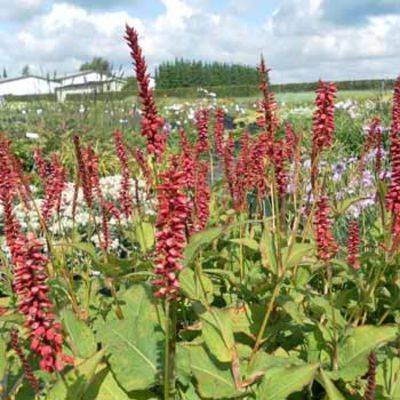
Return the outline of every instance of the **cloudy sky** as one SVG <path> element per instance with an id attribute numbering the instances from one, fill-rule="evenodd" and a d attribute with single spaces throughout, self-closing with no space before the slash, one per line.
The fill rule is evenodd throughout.
<path id="1" fill-rule="evenodd" d="M 4 66 L 10 76 L 19 75 L 24 64 L 29 64 L 32 72 L 44 74 L 56 70 L 60 73 L 75 71 L 81 63 L 95 56 L 102 56 L 111 61 L 115 67 L 124 67 L 129 74 L 129 53 L 122 39 L 125 22 L 135 26 L 140 34 L 142 45 L 151 68 L 164 60 L 178 58 L 226 61 L 255 65 L 261 52 L 266 57 L 268 65 L 272 68 L 272 79 L 276 82 L 312 81 L 320 78 L 333 80 L 367 78 L 394 77 L 400 73 L 400 0 L 109 0 L 0 0 L 0 72 Z"/>

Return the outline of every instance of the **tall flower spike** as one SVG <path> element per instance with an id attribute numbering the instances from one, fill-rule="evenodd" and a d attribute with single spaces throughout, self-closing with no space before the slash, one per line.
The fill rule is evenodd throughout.
<path id="1" fill-rule="evenodd" d="M 269 85 L 269 73 L 270 69 L 266 67 L 264 58 L 261 55 L 261 60 L 259 65 L 257 68 L 259 72 L 260 80 L 259 88 L 263 97 L 259 103 L 259 117 L 257 122 L 260 127 L 264 128 L 267 136 L 267 153 L 272 156 L 273 147 L 273 143 L 275 139 L 275 134 L 279 126 L 279 122 L 277 114 L 277 106 L 273 92 L 271 92 Z"/>
<path id="2" fill-rule="evenodd" d="M 390 144 L 391 166 L 391 179 L 388 190 L 386 194 L 386 208 L 392 215 L 391 229 L 392 233 L 392 247 L 391 251 L 394 252 L 400 244 L 400 113 L 400 77 L 396 81 L 393 99 L 392 124 L 390 134 Z"/>
<path id="3" fill-rule="evenodd" d="M 286 158 L 290 161 L 292 161 L 295 153 L 298 142 L 298 139 L 293 129 L 292 125 L 289 121 L 285 121 L 285 142 Z"/>
<path id="4" fill-rule="evenodd" d="M 102 231 L 103 236 L 101 245 L 104 250 L 108 249 L 110 242 L 110 238 L 108 222 L 107 215 L 107 206 L 104 197 L 100 182 L 100 178 L 98 170 L 98 166 L 99 158 L 90 145 L 83 149 L 82 154 L 86 167 L 87 177 L 101 205 L 101 209 Z"/>
<path id="5" fill-rule="evenodd" d="M 72 359 L 62 353 L 62 346 L 63 342 L 62 327 L 60 323 L 55 321 L 56 315 L 51 312 L 54 307 L 47 295 L 49 288 L 47 284 L 46 265 L 49 260 L 42 251 L 42 243 L 31 234 L 28 234 L 26 238 L 20 233 L 14 247 L 10 249 L 13 256 L 15 268 L 14 275 L 14 287 L 19 300 L 19 310 L 24 315 L 26 320 L 25 325 L 27 327 L 31 344 L 31 349 L 39 356 L 40 360 L 39 365 L 42 370 L 52 373 L 56 370 L 61 371 L 64 367 L 64 362 L 68 363 L 72 363 Z"/>
<path id="6" fill-rule="evenodd" d="M 164 119 L 158 115 L 158 112 L 154 98 L 153 91 L 150 85 L 150 76 L 147 69 L 147 65 L 140 46 L 139 44 L 137 31 L 133 28 L 126 25 L 126 33 L 125 38 L 131 50 L 131 55 L 136 73 L 136 77 L 138 84 L 139 96 L 141 100 L 143 113 L 141 123 L 142 123 L 141 130 L 142 135 L 146 138 L 148 154 L 155 155 L 157 159 L 160 159 L 164 153 L 166 141 L 166 133 L 164 129 Z"/>
<path id="7" fill-rule="evenodd" d="M 246 203 L 246 198 L 247 192 L 251 187 L 251 176 L 250 172 L 251 160 L 251 143 L 249 131 L 245 131 L 241 136 L 240 141 L 240 152 L 239 152 L 235 170 L 235 183 L 234 187 L 235 197 L 235 210 L 241 210 L 245 207 Z"/>
<path id="8" fill-rule="evenodd" d="M 262 198 L 266 195 L 267 189 L 267 183 L 265 169 L 267 158 L 267 151 L 269 144 L 266 134 L 263 132 L 261 132 L 251 148 L 250 157 L 251 161 L 250 168 L 250 181 L 252 186 L 257 189 L 257 193 L 258 199 Z"/>
<path id="9" fill-rule="evenodd" d="M 11 346 L 16 353 L 21 362 L 23 369 L 25 377 L 29 382 L 32 388 L 35 392 L 39 392 L 39 382 L 37 378 L 36 378 L 28 361 L 20 344 L 19 339 L 18 331 L 16 329 L 12 329 L 10 333 L 11 339 Z"/>
<path id="10" fill-rule="evenodd" d="M 317 206 L 315 216 L 315 240 L 317 245 L 317 249 L 319 258 L 325 262 L 329 261 L 338 251 L 338 246 L 334 240 L 333 235 L 331 229 L 331 223 L 329 215 L 330 213 L 330 207 L 328 202 L 329 200 L 328 196 L 324 195 L 317 201 Z"/>
<path id="11" fill-rule="evenodd" d="M 88 174 L 86 166 L 84 160 L 83 156 L 79 137 L 75 135 L 73 139 L 75 148 L 75 152 L 77 163 L 77 179 L 79 179 L 79 185 L 82 187 L 85 200 L 89 208 L 92 208 L 93 202 L 93 188 L 90 180 Z M 76 189 L 79 190 L 79 186 L 77 186 Z"/>
<path id="12" fill-rule="evenodd" d="M 311 158 L 312 168 L 311 174 L 313 187 L 319 173 L 318 166 L 318 158 L 322 151 L 331 147 L 333 143 L 335 128 L 335 122 L 334 118 L 335 108 L 334 102 L 337 89 L 334 84 L 320 81 L 317 89 L 316 90 L 315 109 L 313 117 L 313 127 L 312 150 Z"/>
<path id="13" fill-rule="evenodd" d="M 67 170 L 61 165 L 58 153 L 57 155 L 55 152 L 52 156 L 52 161 L 49 167 L 48 175 L 42 179 L 44 185 L 45 193 L 44 199 L 41 211 L 45 222 L 48 223 L 55 209 L 58 213 L 61 207 L 62 193 L 66 189 L 67 185 Z"/>
<path id="14" fill-rule="evenodd" d="M 349 225 L 348 232 L 348 240 L 347 247 L 348 253 L 347 262 L 352 268 L 356 270 L 360 269 L 359 255 L 360 239 L 360 234 L 357 220 L 352 220 Z"/>
<path id="15" fill-rule="evenodd" d="M 277 185 L 277 189 L 279 198 L 282 199 L 287 194 L 288 178 L 286 162 L 287 160 L 287 154 L 286 141 L 281 139 L 282 140 L 276 140 L 274 144 L 273 161 L 275 173 L 275 177 Z"/>
<path id="16" fill-rule="evenodd" d="M 214 119 L 214 137 L 215 149 L 216 153 L 219 157 L 223 157 L 224 147 L 224 142 L 223 144 L 224 139 L 223 134 L 224 136 L 224 118 L 225 116 L 223 108 L 219 107 L 215 110 Z"/>
<path id="17" fill-rule="evenodd" d="M 371 352 L 368 357 L 367 387 L 366 388 L 364 396 L 364 400 L 375 400 L 376 382 L 376 378 L 377 358 L 375 352 Z"/>
<path id="18" fill-rule="evenodd" d="M 400 131 L 400 76 L 396 79 L 395 83 L 393 96 L 392 109 L 392 119 L 391 134 L 394 135 L 399 133 Z"/>
<path id="19" fill-rule="evenodd" d="M 121 165 L 122 175 L 120 193 L 120 197 L 121 207 L 124 214 L 127 219 L 132 215 L 132 199 L 130 191 L 130 182 L 131 178 L 129 168 L 127 155 L 125 147 L 123 140 L 122 132 L 118 130 L 114 130 L 114 141 L 117 155 Z"/>
<path id="20" fill-rule="evenodd" d="M 365 165 L 365 155 L 374 149 L 376 151 L 375 166 L 376 176 L 379 178 L 382 166 L 383 148 L 383 141 L 382 134 L 381 121 L 379 117 L 374 117 L 369 126 L 366 140 L 364 144 L 360 160 L 359 168 L 361 177 L 363 176 Z"/>
<path id="21" fill-rule="evenodd" d="M 186 172 L 185 177 L 186 182 L 185 185 L 187 190 L 193 190 L 195 186 L 195 168 L 196 164 L 194 156 L 194 150 L 187 137 L 186 131 L 182 128 L 180 131 L 181 163 L 182 166 L 181 169 Z"/>
<path id="22" fill-rule="evenodd" d="M 25 237 L 20 231 L 20 226 L 12 210 L 12 206 L 18 182 L 18 178 L 12 168 L 12 162 L 9 157 L 7 143 L 0 136 L 0 162 L 2 166 L 0 170 L 0 201 L 3 207 L 3 214 L 6 242 L 11 254 L 11 261 L 14 266 L 14 273 L 13 288 L 17 296 L 19 310 L 25 319 L 25 327 L 27 328 L 32 349 L 40 358 L 39 365 L 41 369 L 50 373 L 63 369 L 63 362 L 71 363 L 72 359 L 66 356 L 62 352 L 63 337 L 61 324 L 55 321 L 56 316 L 51 311 L 54 307 L 47 295 L 49 289 L 47 282 L 46 266 L 49 259 L 43 254 L 41 242 L 30 233 Z"/>
<path id="23" fill-rule="evenodd" d="M 228 139 L 225 144 L 224 151 L 224 175 L 225 181 L 228 186 L 228 189 L 231 196 L 233 203 L 235 200 L 235 195 L 234 191 L 235 183 L 234 157 L 235 142 L 234 141 L 233 134 L 230 134 Z"/>
<path id="24" fill-rule="evenodd" d="M 211 192 L 208 179 L 209 165 L 208 161 L 199 161 L 197 167 L 196 179 L 195 190 L 195 199 L 194 203 L 196 212 L 196 221 L 194 225 L 194 230 L 199 231 L 203 230 L 206 226 L 210 213 L 209 209 L 211 196 Z"/>
<path id="25" fill-rule="evenodd" d="M 196 159 L 200 154 L 209 152 L 208 127 L 209 129 L 209 109 L 202 108 L 197 111 L 195 115 L 195 124 L 197 131 L 198 135 L 198 139 L 196 145 Z"/>
<path id="26" fill-rule="evenodd" d="M 183 189 L 185 182 L 184 176 L 185 172 L 179 170 L 179 160 L 176 156 L 171 159 L 171 164 L 168 170 L 160 175 L 160 183 L 157 188 L 158 207 L 159 207 L 156 223 L 156 245 L 157 263 L 155 268 L 155 272 L 158 277 L 152 283 L 157 289 L 154 296 L 164 298 L 175 298 L 178 296 L 179 284 L 178 274 L 183 267 L 180 261 L 183 257 L 183 252 L 186 242 L 186 226 L 190 218 L 192 210 L 192 204 L 184 192 Z"/>

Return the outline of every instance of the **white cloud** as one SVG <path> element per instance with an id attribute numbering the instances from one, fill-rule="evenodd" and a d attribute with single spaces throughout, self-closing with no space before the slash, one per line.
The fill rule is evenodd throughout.
<path id="1" fill-rule="evenodd" d="M 6 0 L 0 0 L 0 7 L 1 11 L 0 16 L 0 21 L 8 21 L 12 19 L 15 20 L 21 20 L 29 17 L 33 15 L 39 11 L 44 3 L 44 0 L 16 0 L 12 1 Z"/>
<path id="2" fill-rule="evenodd" d="M 117 65 L 129 65 L 129 51 L 122 38 L 126 21 L 140 31 L 140 39 L 147 59 L 153 67 L 164 60 L 177 57 L 247 63 L 253 65 L 257 64 L 261 51 L 265 56 L 272 70 L 272 78 L 276 81 L 295 81 L 314 80 L 321 77 L 325 79 L 338 79 L 394 76 L 400 72 L 400 14 L 385 14 L 374 12 L 373 16 L 367 16 L 364 24 L 354 25 L 338 25 L 326 19 L 324 13 L 326 0 L 282 0 L 278 9 L 271 15 L 266 15 L 264 25 L 253 24 L 251 20 L 243 18 L 237 7 L 229 7 L 219 14 L 205 11 L 204 0 L 161 0 L 165 8 L 164 13 L 150 20 L 141 20 L 128 12 L 116 11 L 93 11 L 67 3 L 55 3 L 47 12 L 34 16 L 20 28 L 17 34 L 0 35 L 0 68 L 4 62 L 8 65 L 12 62 L 16 65 L 15 72 L 19 71 L 22 65 L 41 66 L 43 70 L 68 71 L 78 67 L 81 63 L 95 56 L 105 57 Z M 29 2 L 39 7 L 40 0 L 18 0 L 15 5 Z M 239 8 L 246 6 L 244 1 Z"/>

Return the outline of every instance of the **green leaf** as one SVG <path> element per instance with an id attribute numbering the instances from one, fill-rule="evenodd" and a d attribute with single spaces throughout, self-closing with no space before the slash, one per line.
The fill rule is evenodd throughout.
<path id="1" fill-rule="evenodd" d="M 61 313 L 63 324 L 67 332 L 70 337 L 72 342 L 71 347 L 75 355 L 81 358 L 88 358 L 95 353 L 97 349 L 97 345 L 94 334 L 87 325 L 83 321 L 79 320 L 71 310 L 65 310 Z"/>
<path id="2" fill-rule="evenodd" d="M 0 337 L 0 382 L 2 381 L 7 369 L 7 347 L 6 343 L 3 338 Z"/>
<path id="3" fill-rule="evenodd" d="M 56 384 L 52 387 L 46 397 L 46 400 L 69 400 L 73 399 L 76 400 L 84 399 L 85 394 L 89 387 L 94 377 L 96 369 L 105 354 L 105 349 L 97 353 L 74 368 L 66 373 L 63 379 L 58 380 Z"/>
<path id="4" fill-rule="evenodd" d="M 341 378 L 345 380 L 351 380 L 365 373 L 368 368 L 368 354 L 377 347 L 385 343 L 395 339 L 398 333 L 398 326 L 379 326 L 381 327 L 367 325 L 354 328 L 339 351 L 339 371 L 329 373 L 329 375 L 335 379 Z"/>
<path id="5" fill-rule="evenodd" d="M 362 196 L 358 196 L 356 197 L 352 197 L 338 202 L 336 206 L 337 207 L 334 207 L 333 211 L 336 217 L 340 216 L 346 212 L 350 206 L 359 202 L 364 198 Z"/>
<path id="6" fill-rule="evenodd" d="M 230 241 L 233 243 L 247 247 L 253 250 L 257 251 L 259 250 L 259 246 L 258 242 L 254 239 L 248 238 L 240 238 L 236 239 L 231 239 Z"/>
<path id="7" fill-rule="evenodd" d="M 267 370 L 263 379 L 256 392 L 256 398 L 260 400 L 285 400 L 292 393 L 300 391 L 313 380 L 319 364 L 306 364 L 304 365 L 296 365 L 281 367 L 272 367 L 271 369 Z"/>
<path id="8" fill-rule="evenodd" d="M 194 259 L 201 248 L 209 244 L 216 239 L 221 236 L 224 232 L 224 227 L 214 227 L 203 231 L 199 232 L 195 234 L 191 237 L 189 242 L 186 247 L 184 255 L 184 260 L 183 264 L 186 266 L 190 264 Z"/>
<path id="9" fill-rule="evenodd" d="M 278 267 L 276 251 L 274 243 L 271 232 L 267 227 L 265 227 L 262 234 L 261 240 L 259 245 L 261 256 L 261 260 L 263 267 L 268 269 L 276 275 L 278 271 Z"/>
<path id="10" fill-rule="evenodd" d="M 392 358 L 385 359 L 383 363 L 378 363 L 377 374 L 377 384 L 384 388 L 385 392 L 390 399 L 400 399 L 400 358 L 395 354 Z"/>
<path id="11" fill-rule="evenodd" d="M 150 223 L 145 221 L 137 221 L 135 225 L 135 233 L 137 241 L 138 241 L 142 251 L 147 252 L 151 250 L 154 244 L 155 240 L 154 226 Z"/>
<path id="12" fill-rule="evenodd" d="M 235 398 L 243 393 L 236 389 L 235 383 L 231 371 L 231 367 L 229 363 L 221 363 L 209 354 L 204 346 L 188 346 L 190 354 L 190 360 L 192 372 L 196 379 L 197 389 L 202 399 L 210 398 L 213 399 L 220 399 Z"/>
<path id="13" fill-rule="evenodd" d="M 204 274 L 200 274 L 200 276 L 188 267 L 186 267 L 179 275 L 179 279 L 182 292 L 189 298 L 192 300 L 196 300 L 202 302 L 208 303 L 212 302 L 213 298 L 213 285 L 211 280 Z"/>
<path id="14" fill-rule="evenodd" d="M 85 400 L 129 400 L 130 398 L 126 392 L 120 387 L 114 378 L 108 367 L 104 367 L 104 368 L 97 372 L 93 381 L 88 390 L 85 394 Z"/>
<path id="15" fill-rule="evenodd" d="M 118 292 L 118 300 L 125 318 L 129 320 L 133 320 L 139 317 L 151 321 L 154 325 L 163 324 L 164 317 L 164 313 L 158 301 L 153 297 L 152 289 L 148 284 L 142 283 L 133 285 L 123 292 Z M 114 312 L 107 315 L 107 321 L 118 320 Z"/>
<path id="16" fill-rule="evenodd" d="M 108 362 L 117 381 L 126 391 L 144 390 L 158 384 L 162 368 L 160 364 L 163 359 L 163 343 L 164 335 L 157 307 L 149 289 L 144 285 L 134 285 L 121 296 L 122 307 L 125 319 L 119 321 L 112 313 L 103 326 L 99 328 L 99 337 L 101 341 L 108 349 Z"/>
<path id="17" fill-rule="evenodd" d="M 235 344 L 231 322 L 230 317 L 226 314 L 224 314 L 222 310 L 215 308 L 208 308 L 206 312 L 198 313 L 202 322 L 202 335 L 208 348 L 217 359 L 222 362 L 232 362 L 232 351 L 234 350 Z"/>
<path id="18" fill-rule="evenodd" d="M 320 378 L 319 380 L 326 392 L 327 398 L 327 400 L 345 400 L 345 399 L 341 393 L 336 387 L 327 374 L 321 368 L 320 373 Z"/>
<path id="19" fill-rule="evenodd" d="M 288 249 L 287 247 L 282 250 L 283 256 L 284 264 L 286 268 L 292 267 L 300 264 L 306 256 L 312 254 L 314 246 L 310 244 L 304 243 L 295 243 L 292 247 L 290 252 L 288 255 Z"/>

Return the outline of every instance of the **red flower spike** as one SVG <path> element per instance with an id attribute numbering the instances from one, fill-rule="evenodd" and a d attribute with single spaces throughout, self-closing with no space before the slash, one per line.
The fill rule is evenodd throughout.
<path id="1" fill-rule="evenodd" d="M 313 130 L 312 147 L 311 162 L 313 167 L 311 172 L 312 176 L 312 180 L 314 183 L 319 173 L 318 169 L 317 160 L 322 151 L 331 147 L 333 143 L 335 128 L 335 121 L 334 119 L 335 107 L 334 103 L 337 89 L 334 84 L 320 81 L 317 89 L 316 90 L 315 109 L 313 117 Z"/>
<path id="2" fill-rule="evenodd" d="M 362 154 L 360 160 L 360 173 L 362 177 L 364 170 L 364 157 L 369 151 L 376 150 L 375 166 L 376 176 L 379 178 L 382 167 L 383 149 L 383 141 L 381 125 L 381 121 L 379 117 L 375 117 L 371 122 L 368 128 L 368 132 L 366 140 L 364 145 Z"/>
<path id="3" fill-rule="evenodd" d="M 255 143 L 251 146 L 250 157 L 251 160 L 249 173 L 250 177 L 250 182 L 251 186 L 257 189 L 259 199 L 266 195 L 267 189 L 267 182 L 266 178 L 265 167 L 267 159 L 267 152 L 269 144 L 268 138 L 263 131 L 259 136 Z"/>
<path id="4" fill-rule="evenodd" d="M 331 229 L 331 222 L 329 217 L 330 211 L 330 207 L 328 203 L 329 199 L 328 196 L 323 195 L 318 201 L 317 204 L 314 223 L 315 227 L 315 239 L 317 246 L 318 254 L 319 258 L 325 262 L 329 261 L 338 251 L 338 246 L 334 240 L 333 235 Z"/>
<path id="5" fill-rule="evenodd" d="M 195 186 L 195 171 L 196 163 L 194 157 L 194 150 L 187 137 L 187 135 L 184 129 L 180 129 L 180 136 L 181 158 L 181 169 L 186 172 L 185 177 L 186 182 L 185 185 L 186 189 L 193 190 Z"/>
<path id="6" fill-rule="evenodd" d="M 176 156 L 171 159 L 171 164 L 168 170 L 160 175 L 160 183 L 157 188 L 157 195 L 159 208 L 156 223 L 156 249 L 157 259 L 154 271 L 158 277 L 152 283 L 157 289 L 154 296 L 171 299 L 178 296 L 179 285 L 178 274 L 183 267 L 180 261 L 183 257 L 183 252 L 186 241 L 186 234 L 187 224 L 190 220 L 192 209 L 192 205 L 189 199 L 183 191 L 185 184 L 185 172 L 179 169 L 179 158 Z"/>
<path id="7" fill-rule="evenodd" d="M 159 116 L 155 102 L 152 88 L 150 86 L 150 76 L 147 69 L 147 65 L 140 46 L 139 44 L 137 31 L 133 28 L 126 25 L 126 33 L 125 38 L 130 48 L 137 79 L 139 92 L 138 94 L 142 104 L 142 119 L 141 134 L 147 139 L 147 150 L 150 155 L 155 155 L 156 159 L 161 159 L 165 149 L 166 139 L 166 134 L 164 130 L 164 119 Z"/>
<path id="8" fill-rule="evenodd" d="M 390 134 L 390 144 L 391 166 L 391 179 L 386 196 L 386 208 L 392 215 L 392 224 L 391 228 L 392 234 L 392 247 L 391 252 L 394 252 L 398 247 L 400 243 L 400 77 L 396 80 L 393 98 L 392 122 Z"/>
<path id="9" fill-rule="evenodd" d="M 356 270 L 360 269 L 359 255 L 360 239 L 360 234 L 357 220 L 351 220 L 348 230 L 348 240 L 347 247 L 348 253 L 347 262 L 352 268 Z"/>
<path id="10" fill-rule="evenodd" d="M 35 376 L 29 363 L 24 353 L 19 341 L 19 337 L 17 329 L 12 329 L 10 333 L 11 339 L 11 346 L 16 353 L 21 362 L 25 376 L 34 391 L 37 392 L 39 391 L 39 381 Z"/>
<path id="11" fill-rule="evenodd" d="M 266 67 L 265 61 L 262 56 L 260 63 L 257 68 L 260 76 L 260 81 L 259 88 L 262 94 L 263 98 L 260 102 L 258 102 L 259 107 L 258 111 L 259 115 L 257 122 L 259 127 L 265 129 L 267 144 L 267 154 L 272 156 L 273 148 L 273 144 L 276 132 L 279 126 L 279 120 L 277 114 L 277 110 L 278 108 L 275 100 L 274 93 L 270 91 L 269 82 L 269 75 L 270 69 Z"/>
<path id="12" fill-rule="evenodd" d="M 234 189 L 235 185 L 234 154 L 235 144 L 233 134 L 230 134 L 228 139 L 225 144 L 224 151 L 224 157 L 223 161 L 224 169 L 224 178 L 226 183 L 233 202 L 235 201 L 235 196 Z"/>
<path id="13" fill-rule="evenodd" d="M 273 161 L 275 173 L 275 180 L 276 178 L 278 196 L 282 199 L 287 193 L 288 178 L 286 162 L 288 157 L 287 152 L 286 140 L 277 140 L 274 144 Z"/>
<path id="14" fill-rule="evenodd" d="M 199 110 L 195 114 L 195 124 L 198 134 L 198 138 L 195 149 L 196 149 L 196 158 L 198 158 L 200 154 L 209 152 L 208 130 L 209 126 L 209 110 L 204 108 Z"/>
<path id="15" fill-rule="evenodd" d="M 207 161 L 199 161 L 197 168 L 195 190 L 194 204 L 196 212 L 196 221 L 194 225 L 194 231 L 198 232 L 205 228 L 210 214 L 209 207 L 211 196 L 211 192 L 209 184 L 208 176 L 209 170 L 209 165 Z"/>
<path id="16" fill-rule="evenodd" d="M 125 146 L 123 142 L 123 136 L 121 131 L 115 129 L 114 134 L 114 141 L 117 155 L 121 165 L 122 175 L 120 193 L 120 198 L 121 206 L 124 216 L 128 219 L 132 214 L 132 199 L 130 191 L 130 183 L 131 177 L 129 169 L 128 160 L 126 151 Z"/>
<path id="17" fill-rule="evenodd" d="M 87 170 L 83 156 L 79 137 L 75 135 L 73 139 L 75 148 L 75 152 L 77 161 L 77 180 L 79 180 L 79 185 L 82 187 L 85 200 L 89 208 L 92 208 L 93 202 L 93 189 L 90 178 L 89 178 Z M 76 195 L 77 197 L 79 187 L 77 184 L 76 189 Z M 75 213 L 72 214 L 75 215 Z"/>
<path id="18" fill-rule="evenodd" d="M 292 161 L 298 144 L 298 139 L 296 135 L 290 122 L 286 121 L 285 126 L 285 142 L 286 158 L 290 161 Z"/>
<path id="19" fill-rule="evenodd" d="M 251 174 L 251 143 L 249 131 L 245 131 L 241 136 L 240 141 L 240 152 L 239 152 L 235 170 L 235 183 L 234 187 L 235 207 L 236 210 L 241 210 L 245 207 L 246 203 L 246 199 L 247 191 L 251 189 L 252 185 Z"/>
<path id="20" fill-rule="evenodd" d="M 48 167 L 47 176 L 42 175 L 42 182 L 44 186 L 45 194 L 43 203 L 41 209 L 44 221 L 48 224 L 55 209 L 59 214 L 61 208 L 62 194 L 66 188 L 68 180 L 66 168 L 62 167 L 58 154 L 53 153 L 51 163 L 47 163 Z"/>
<path id="21" fill-rule="evenodd" d="M 216 153 L 219 157 L 223 157 L 224 149 L 224 119 L 225 115 L 223 109 L 219 107 L 215 110 L 214 119 L 214 137 L 215 149 Z"/>

